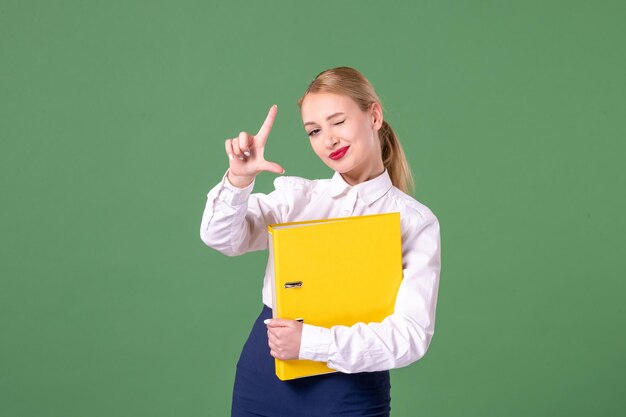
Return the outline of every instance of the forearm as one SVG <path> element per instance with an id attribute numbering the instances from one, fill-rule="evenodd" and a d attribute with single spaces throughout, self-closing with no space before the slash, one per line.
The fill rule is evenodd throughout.
<path id="1" fill-rule="evenodd" d="M 206 203 L 201 222 L 200 233 L 201 240 L 207 245 L 229 256 L 233 256 L 252 251 L 266 249 L 268 240 L 267 225 L 273 223 L 279 223 L 282 218 L 282 213 L 287 211 L 287 204 L 282 193 L 276 190 L 269 194 L 256 193 L 252 194 L 254 179 L 246 188 L 239 188 L 228 181 L 228 171 L 219 183 L 208 193 Z"/>
<path id="2" fill-rule="evenodd" d="M 305 325 L 303 331 L 300 354 L 300 359 L 306 359 L 326 362 L 329 367 L 345 373 L 368 372 L 392 369 L 406 366 L 420 359 L 425 355 L 432 337 L 432 329 L 425 329 L 408 318 L 392 314 L 380 323 L 358 323 L 350 327 L 344 326 L 334 326 L 329 329 Z"/>
<path id="3" fill-rule="evenodd" d="M 244 188 L 240 189 L 227 181 L 228 172 L 222 179 L 208 194 L 201 221 L 200 234 L 201 240 L 208 246 L 215 249 L 228 256 L 234 256 L 245 252 L 247 248 L 240 243 L 249 233 L 249 226 L 245 219 L 248 207 L 248 202 L 254 181 Z"/>

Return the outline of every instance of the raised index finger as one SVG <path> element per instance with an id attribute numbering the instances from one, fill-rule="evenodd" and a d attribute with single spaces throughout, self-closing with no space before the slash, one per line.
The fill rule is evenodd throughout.
<path id="1" fill-rule="evenodd" d="M 273 124 L 277 111 L 277 105 L 273 105 L 270 109 L 266 118 L 263 124 L 255 137 L 259 138 L 261 140 L 265 140 L 269 134 Z"/>

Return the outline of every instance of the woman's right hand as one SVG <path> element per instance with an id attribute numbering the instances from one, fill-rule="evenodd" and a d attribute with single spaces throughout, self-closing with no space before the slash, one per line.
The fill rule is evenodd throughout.
<path id="1" fill-rule="evenodd" d="M 284 173 L 284 169 L 280 165 L 264 160 L 264 149 L 266 142 L 277 112 L 277 106 L 273 105 L 270 109 L 268 114 L 263 124 L 257 134 L 253 136 L 246 132 L 240 132 L 238 137 L 226 140 L 225 145 L 225 149 L 230 161 L 229 166 L 228 179 L 231 184 L 239 188 L 244 188 L 252 183 L 257 174 L 263 171 L 267 171 L 279 174 Z"/>

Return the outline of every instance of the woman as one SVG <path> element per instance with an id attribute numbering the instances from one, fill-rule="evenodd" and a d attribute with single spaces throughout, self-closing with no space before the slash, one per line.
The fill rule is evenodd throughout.
<path id="1" fill-rule="evenodd" d="M 403 280 L 397 296 L 394 313 L 381 322 L 324 328 L 292 320 L 271 319 L 271 277 L 266 269 L 262 294 L 264 306 L 252 329 L 237 365 L 232 408 L 232 416 L 388 416 L 390 412 L 390 392 L 389 369 L 403 367 L 419 359 L 425 354 L 433 334 L 440 267 L 440 237 L 438 220 L 428 208 L 408 195 L 411 187 L 411 174 L 401 146 L 390 126 L 384 121 L 380 101 L 368 80 L 358 71 L 349 67 L 336 67 L 318 74 L 298 103 L 305 129 L 315 153 L 335 173 L 331 179 L 309 180 L 303 178 L 282 176 L 274 180 L 275 190 L 268 194 L 252 193 L 256 175 L 264 171 L 283 174 L 282 166 L 264 159 L 264 150 L 278 107 L 272 106 L 259 132 L 254 136 L 244 132 L 224 143 L 230 167 L 219 184 L 209 192 L 201 224 L 201 238 L 209 246 L 229 256 L 267 248 L 267 225 L 274 223 L 395 212 L 401 213 Z M 281 381 L 274 375 L 274 358 L 322 361 L 339 372 L 289 381 Z M 329 255 L 340 252 L 342 248 L 329 248 Z"/>

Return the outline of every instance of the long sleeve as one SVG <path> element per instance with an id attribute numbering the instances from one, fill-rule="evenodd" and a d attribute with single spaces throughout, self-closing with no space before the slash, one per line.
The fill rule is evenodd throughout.
<path id="1" fill-rule="evenodd" d="M 242 189 L 233 186 L 228 180 L 226 172 L 221 181 L 209 191 L 201 222 L 200 233 L 201 240 L 208 246 L 213 248 L 228 256 L 235 256 L 248 252 L 267 248 L 268 241 L 267 225 L 280 222 L 288 210 L 286 197 L 280 190 L 276 190 L 269 194 L 252 193 L 255 181 L 247 187 Z"/>
<path id="2" fill-rule="evenodd" d="M 311 325 L 304 324 L 299 358 L 326 362 L 329 367 L 345 373 L 351 373 L 392 369 L 406 366 L 424 356 L 434 333 L 434 323 L 440 271 L 440 232 L 438 219 L 430 212 L 408 215 L 407 226 L 403 233 L 403 279 L 397 297 L 394 312 L 380 323 L 358 323 L 350 327 L 344 326 L 334 326 L 329 329 Z"/>

